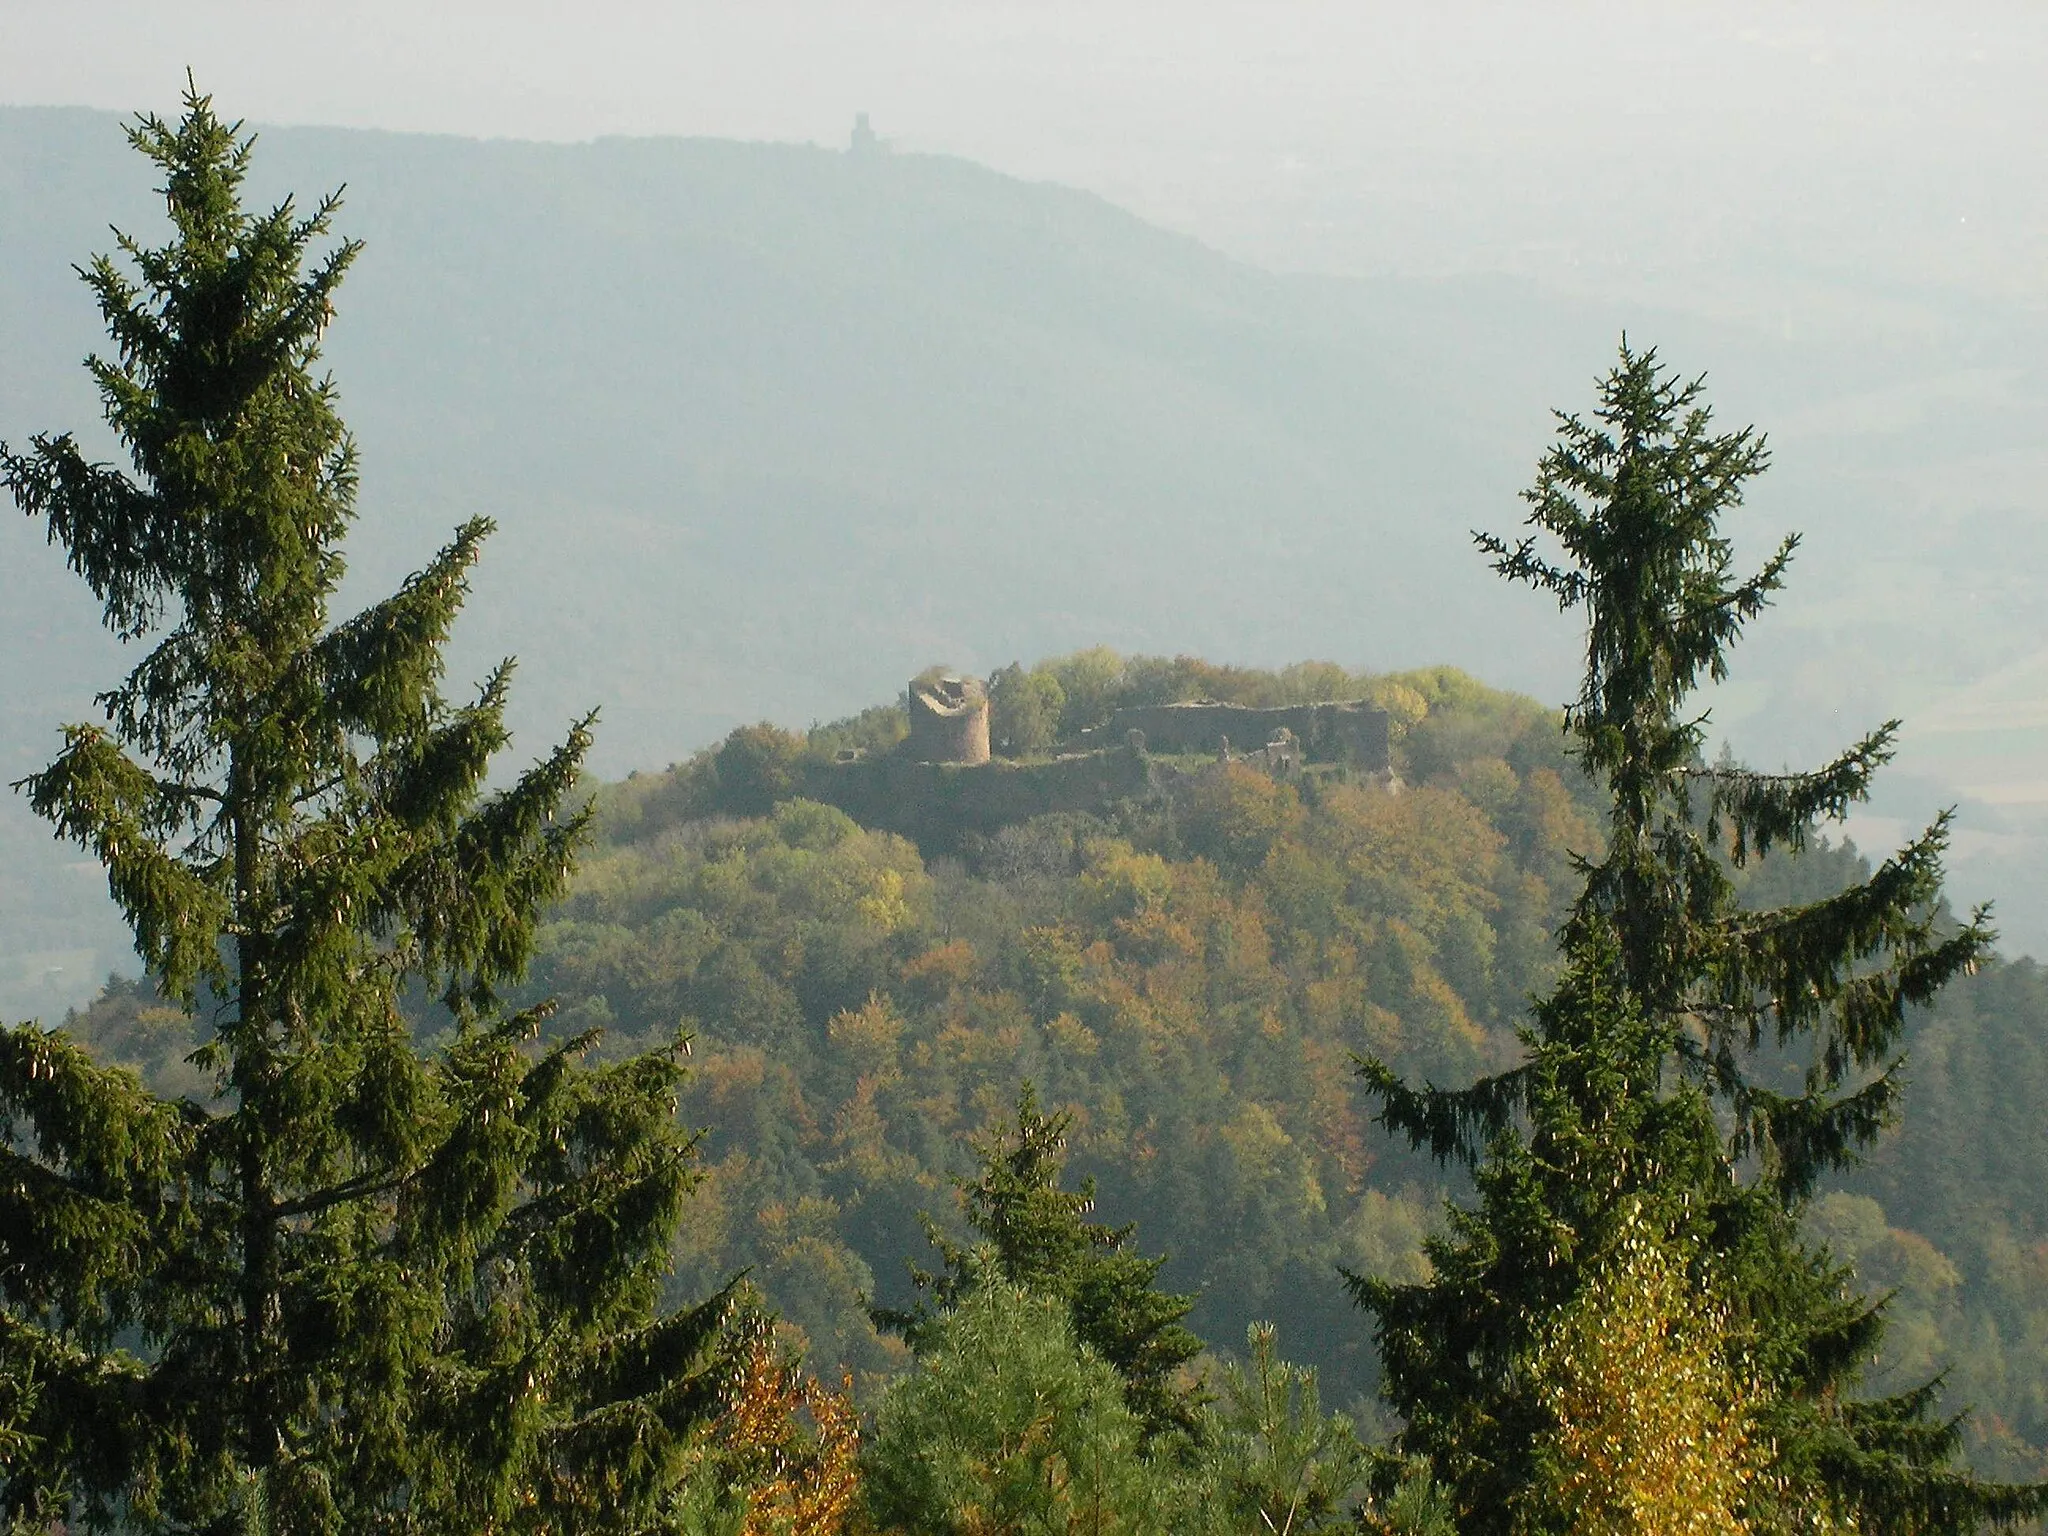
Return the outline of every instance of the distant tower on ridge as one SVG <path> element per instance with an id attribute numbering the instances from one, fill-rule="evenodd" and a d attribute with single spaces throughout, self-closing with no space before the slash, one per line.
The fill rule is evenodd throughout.
<path id="1" fill-rule="evenodd" d="M 990 702 L 983 682 L 932 667 L 912 680 L 906 695 L 909 719 L 908 753 L 915 761 L 972 765 L 986 764 L 990 758 Z"/>
<path id="2" fill-rule="evenodd" d="M 868 112 L 857 113 L 848 150 L 849 155 L 856 158 L 864 158 L 876 156 L 886 152 L 882 142 L 872 129 Z"/>

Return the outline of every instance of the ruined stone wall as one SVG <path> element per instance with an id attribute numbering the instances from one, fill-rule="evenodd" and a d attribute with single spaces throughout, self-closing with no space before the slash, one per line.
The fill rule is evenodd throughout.
<path id="1" fill-rule="evenodd" d="M 862 825 L 907 835 L 929 856 L 957 849 L 967 833 L 985 835 L 1049 812 L 1105 813 L 1119 801 L 1148 798 L 1158 792 L 1144 756 L 1126 748 L 1023 765 L 994 760 L 977 766 L 924 762 L 896 755 L 843 763 L 812 763 L 805 772 L 802 795 L 837 806 Z"/>
<path id="2" fill-rule="evenodd" d="M 1249 752 L 1261 749 L 1282 727 L 1294 733 L 1308 762 L 1347 762 L 1372 772 L 1384 771 L 1391 763 L 1390 718 L 1386 712 L 1361 701 L 1266 708 L 1210 703 L 1192 703 L 1124 708 L 1116 711 L 1107 727 L 1098 733 L 1106 742 L 1123 742 L 1131 730 L 1142 731 L 1147 751 L 1166 753 L 1216 752 L 1227 738 L 1234 751 Z"/>

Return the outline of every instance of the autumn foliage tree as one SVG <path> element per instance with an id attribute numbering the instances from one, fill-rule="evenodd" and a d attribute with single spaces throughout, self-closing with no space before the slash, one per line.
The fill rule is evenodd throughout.
<path id="1" fill-rule="evenodd" d="M 735 1332 L 730 1378 L 719 1415 L 696 1445 L 696 1458 L 679 1503 L 680 1527 L 692 1536 L 838 1536 L 856 1518 L 861 1492 L 858 1459 L 861 1443 L 860 1414 L 853 1401 L 850 1381 L 835 1391 L 807 1373 L 779 1342 L 766 1317 L 754 1312 Z"/>
<path id="2" fill-rule="evenodd" d="M 1533 1373 L 1551 1425 L 1536 1451 L 1539 1476 L 1520 1512 L 1526 1528 L 1668 1536 L 1740 1536 L 1758 1527 L 1744 1512 L 1768 1497 L 1769 1447 L 1756 1416 L 1753 1385 L 1737 1362 L 1743 1358 L 1730 1309 L 1701 1278 L 1694 1255 L 1676 1247 L 1650 1224 L 1624 1219 L 1621 1233 L 1573 1301 L 1552 1321 L 1533 1358 Z"/>

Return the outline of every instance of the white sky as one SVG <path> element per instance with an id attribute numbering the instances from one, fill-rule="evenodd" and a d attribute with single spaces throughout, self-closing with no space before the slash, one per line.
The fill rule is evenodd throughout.
<path id="1" fill-rule="evenodd" d="M 252 120 L 545 138 L 624 133 L 842 140 L 857 109 L 903 147 L 959 153 L 1012 172 L 1075 183 L 1265 263 L 1353 270 L 1598 267 L 1654 277 L 1677 263 L 1843 252 L 1903 277 L 2041 296 L 2048 179 L 2048 5 L 1647 0 L 1300 4 L 1138 0 L 939 4 L 916 0 L 684 3 L 398 0 L 0 0 L 0 102 L 169 109 L 188 63 L 224 109 Z"/>

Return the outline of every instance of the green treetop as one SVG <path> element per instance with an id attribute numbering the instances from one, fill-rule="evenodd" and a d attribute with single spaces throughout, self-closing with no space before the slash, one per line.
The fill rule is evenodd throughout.
<path id="1" fill-rule="evenodd" d="M 942 1314 L 955 1310 L 976 1287 L 994 1279 L 1067 1304 L 1075 1338 L 1118 1372 L 1128 1404 L 1151 1433 L 1195 1429 L 1201 1396 L 1178 1380 L 1180 1369 L 1200 1352 L 1201 1342 L 1182 1324 L 1195 1298 L 1157 1290 L 1154 1283 L 1164 1260 L 1128 1251 L 1135 1226 L 1112 1227 L 1086 1220 L 1095 1205 L 1092 1179 L 1073 1192 L 1060 1188 L 1072 1115 L 1040 1113 L 1034 1088 L 1028 1082 L 1020 1092 L 1015 1125 L 974 1144 L 981 1163 L 977 1179 L 960 1184 L 967 1223 L 982 1241 L 971 1247 L 952 1242 L 927 1218 L 924 1228 L 946 1267 L 938 1275 L 912 1270 L 919 1289 L 929 1289 Z M 922 1351 L 936 1323 L 922 1305 L 915 1312 L 879 1312 L 876 1317 Z"/>
<path id="2" fill-rule="evenodd" d="M 538 1049 L 539 1014 L 502 1017 L 495 994 L 527 964 L 537 911 L 561 889 L 588 812 L 569 806 L 590 723 L 499 792 L 483 792 L 488 765 L 505 742 L 506 662 L 467 703 L 442 698 L 442 651 L 489 523 L 473 521 L 392 597 L 337 625 L 328 621 L 356 487 L 356 456 L 317 350 L 356 244 L 326 241 L 336 200 L 251 214 L 240 201 L 252 143 L 193 90 L 176 125 L 143 117 L 129 137 L 160 170 L 173 237 L 158 249 L 121 237 L 127 269 L 103 256 L 85 270 L 115 347 L 89 364 L 130 468 L 91 463 L 68 434 L 0 454 L 0 477 L 100 599 L 109 628 L 148 653 L 101 701 L 104 723 L 68 727 L 59 757 L 22 785 L 36 811 L 99 858 L 147 966 L 198 1022 L 210 1096 L 164 1103 L 53 1031 L 0 1029 L 0 1398 L 14 1409 L 0 1503 L 13 1518 L 212 1531 L 641 1529 L 658 1506 L 706 1397 L 724 1300 L 672 1316 L 657 1311 L 666 1244 L 694 1174 L 673 1114 L 680 1068 L 666 1055 L 583 1070 L 588 1037 Z M 452 1016 L 438 1049 L 416 1048 L 400 1000 L 436 994 Z"/>
<path id="3" fill-rule="evenodd" d="M 1198 1536 L 1212 1529 L 1202 1482 L 1170 1459 L 1145 1454 L 1145 1426 L 1130 1407 L 1118 1373 L 1076 1339 L 1069 1312 L 1056 1297 L 989 1276 L 954 1308 L 931 1320 L 916 1370 L 893 1383 L 878 1404 L 874 1437 L 862 1456 L 866 1502 L 874 1527 L 887 1532 L 1074 1533 L 1108 1536 Z"/>
<path id="4" fill-rule="evenodd" d="M 1768 459 L 1754 432 L 1716 433 L 1700 390 L 1625 345 L 1591 422 L 1566 414 L 1528 498 L 1534 532 L 1516 543 L 1477 536 L 1499 571 L 1587 614 L 1586 677 L 1567 722 L 1577 760 L 1610 796 L 1605 852 L 1580 863 L 1585 883 L 1559 937 L 1565 973 L 1522 1031 L 1528 1062 L 1465 1090 L 1410 1089 L 1377 1061 L 1364 1064 L 1390 1130 L 1475 1169 L 1478 1199 L 1432 1248 L 1433 1277 L 1411 1286 L 1353 1277 L 1354 1294 L 1375 1315 L 1390 1399 L 1407 1417 L 1401 1449 L 1427 1458 L 1473 1532 L 1547 1528 L 1546 1469 L 1558 1466 L 1558 1396 L 1541 1363 L 1564 1357 L 1560 1319 L 1586 1333 L 1580 1297 L 1613 1289 L 1623 1245 L 1653 1240 L 1690 1279 L 1680 1313 L 1725 1320 L 1727 1372 L 1748 1417 L 1728 1432 L 1773 1450 L 1745 1497 L 1744 1520 L 1756 1529 L 1966 1530 L 2042 1508 L 2041 1490 L 1985 1485 L 1954 1469 L 1955 1423 L 1930 1419 L 1934 1389 L 1858 1402 L 1851 1391 L 1883 1335 L 1882 1306 L 1855 1297 L 1845 1270 L 1799 1243 L 1795 1211 L 1818 1177 L 1850 1160 L 1882 1127 L 1898 1096 L 1898 1042 L 1907 1013 L 1985 953 L 1993 938 L 1982 914 L 1956 925 L 1939 902 L 1945 816 L 1860 884 L 1813 903 L 1763 912 L 1739 908 L 1728 870 L 1775 848 L 1798 852 L 1820 821 L 1841 819 L 1891 753 L 1891 722 L 1815 772 L 1769 775 L 1702 763 L 1706 717 L 1689 706 L 1697 687 L 1725 676 L 1727 652 L 1780 586 L 1797 541 L 1790 538 L 1746 581 L 1718 525 Z M 1806 1057 L 1803 1078 L 1785 1080 L 1794 1052 Z"/>

